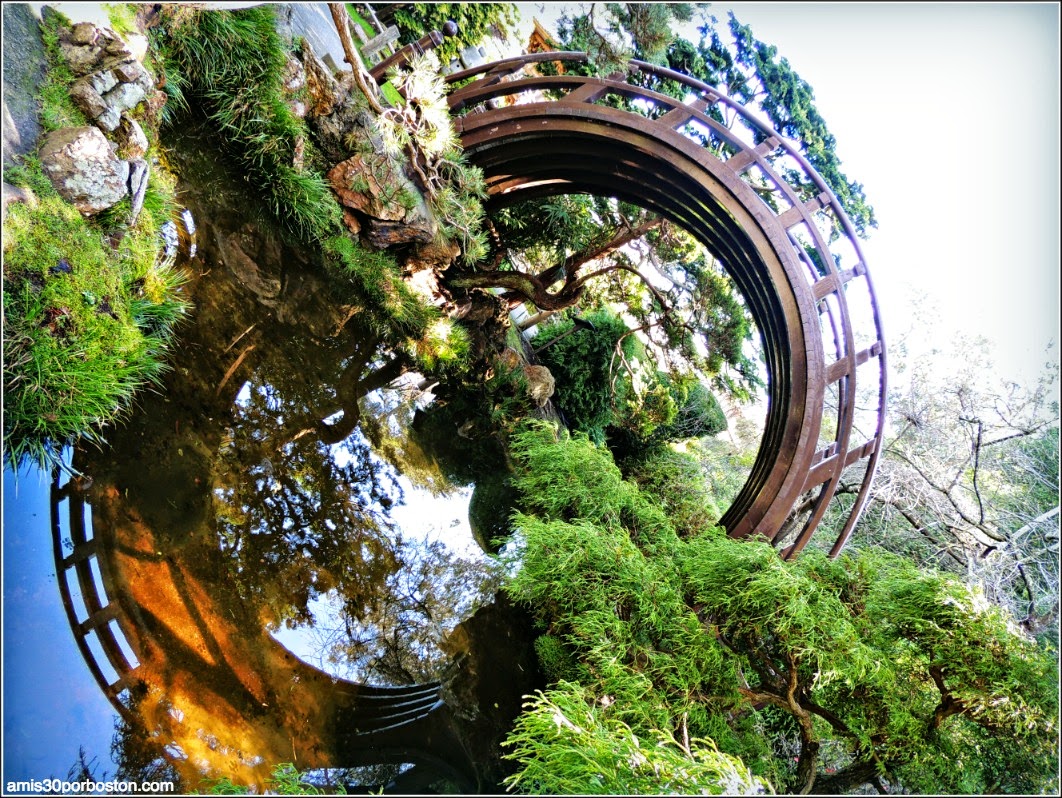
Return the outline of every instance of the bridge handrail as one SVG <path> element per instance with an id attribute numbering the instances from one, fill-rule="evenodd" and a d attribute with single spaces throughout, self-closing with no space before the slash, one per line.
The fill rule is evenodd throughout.
<path id="1" fill-rule="evenodd" d="M 835 193 L 802 153 L 799 144 L 785 138 L 748 108 L 703 81 L 665 67 L 638 60 L 628 62 L 627 71 L 606 77 L 526 74 L 515 80 L 501 81 L 535 64 L 550 62 L 587 62 L 586 53 L 564 51 L 517 56 L 448 76 L 450 85 L 476 78 L 450 93 L 451 112 L 471 111 L 508 95 L 566 89 L 568 93 L 555 101 L 593 104 L 612 94 L 646 102 L 664 112 L 661 120 L 674 113 L 672 131 L 696 121 L 719 140 L 719 152 L 712 152 L 740 177 L 755 165 L 768 184 L 763 189 L 782 198 L 790 207 L 783 212 L 769 205 L 786 230 L 797 259 L 804 263 L 814 287 L 814 301 L 819 304 L 824 349 L 835 354 L 825 375 L 827 387 L 835 385 L 837 422 L 834 441 L 818 451 L 809 469 L 806 491 L 819 494 L 810 504 L 812 515 L 784 554 L 800 550 L 823 515 L 846 467 L 866 459 L 867 466 L 852 513 L 832 549 L 837 553 L 849 537 L 863 507 L 880 454 L 885 422 L 886 358 L 880 310 L 856 231 Z M 856 368 L 874 357 L 879 367 L 874 428 L 865 442 L 851 446 L 852 419 L 856 411 Z M 864 281 L 871 311 L 860 327 L 861 333 L 872 327 L 873 344 L 859 351 L 846 298 L 847 284 L 859 277 Z M 626 81 L 638 73 L 675 82 L 687 88 L 698 99 L 694 104 Z M 733 112 L 758 143 L 751 144 L 705 112 L 718 104 Z M 843 236 L 856 262 L 844 270 L 835 263 L 832 243 Z M 806 229 L 818 261 L 810 260 L 793 229 L 802 226 Z M 773 166 L 778 157 L 786 160 L 781 175 Z M 829 209 L 831 217 L 816 221 L 816 214 Z M 810 185 L 814 195 L 810 200 L 803 198 Z M 820 224 L 829 225 L 829 241 Z M 459 132 L 466 126 L 457 118 Z M 827 347 L 827 332 L 832 346 Z"/>

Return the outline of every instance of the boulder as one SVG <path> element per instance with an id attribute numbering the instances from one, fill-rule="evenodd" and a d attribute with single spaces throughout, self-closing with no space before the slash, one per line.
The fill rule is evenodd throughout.
<path id="1" fill-rule="evenodd" d="M 432 240 L 435 235 L 434 225 L 423 221 L 410 223 L 386 221 L 370 218 L 367 223 L 365 233 L 367 238 L 373 246 L 382 249 L 409 244 L 426 243 Z"/>
<path id="2" fill-rule="evenodd" d="M 528 383 L 528 394 L 539 408 L 543 407 L 553 394 L 555 387 L 555 380 L 547 367 L 535 365 L 524 365 L 523 370 Z"/>
<path id="3" fill-rule="evenodd" d="M 114 146 L 97 127 L 63 128 L 49 134 L 41 147 L 40 158 L 43 169 L 60 195 L 85 215 L 98 213 L 114 205 L 128 194 L 130 164 L 117 157 Z"/>
<path id="4" fill-rule="evenodd" d="M 395 161 L 380 155 L 365 156 L 358 154 L 336 165 L 328 174 L 328 178 L 341 206 L 356 212 L 363 221 L 362 228 L 367 239 L 379 249 L 412 244 L 427 244 L 435 240 L 438 228 L 422 196 Z"/>
<path id="5" fill-rule="evenodd" d="M 154 85 L 150 75 L 139 62 L 130 57 L 114 63 L 109 67 L 92 72 L 77 79 L 71 86 L 70 95 L 74 102 L 90 120 L 108 132 L 116 130 L 120 123 L 123 112 L 131 110 L 154 93 Z"/>
<path id="6" fill-rule="evenodd" d="M 412 273 L 423 271 L 445 271 L 460 255 L 461 251 L 459 246 L 455 243 L 443 240 L 435 240 L 415 247 L 405 258 L 404 267 L 407 272 Z"/>
<path id="7" fill-rule="evenodd" d="M 395 201 L 396 187 L 408 181 L 389 159 L 376 156 L 365 157 L 359 154 L 339 163 L 329 171 L 327 176 L 340 204 L 375 219 L 386 221 L 404 221 L 408 210 L 399 202 Z"/>
<path id="8" fill-rule="evenodd" d="M 223 263 L 243 286 L 247 289 L 266 307 L 275 307 L 280 299 L 282 284 L 280 274 L 282 261 L 280 243 L 271 236 L 263 235 L 261 229 L 249 222 L 233 233 L 217 231 L 217 249 Z"/>
<path id="9" fill-rule="evenodd" d="M 133 54 L 122 39 L 110 29 L 101 28 L 83 21 L 60 35 L 60 52 L 78 78 L 71 87 L 71 98 L 89 119 L 106 131 L 113 131 L 118 127 L 123 112 L 132 109 L 154 92 L 154 81 L 137 56 Z"/>

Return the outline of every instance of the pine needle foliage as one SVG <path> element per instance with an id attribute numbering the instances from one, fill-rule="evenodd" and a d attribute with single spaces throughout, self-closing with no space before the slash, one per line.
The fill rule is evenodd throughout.
<path id="1" fill-rule="evenodd" d="M 687 750 L 667 731 L 656 729 L 640 735 L 608 713 L 589 691 L 569 682 L 560 682 L 556 688 L 529 699 L 508 744 L 513 749 L 509 756 L 527 763 L 523 770 L 506 780 L 508 788 L 531 794 L 594 794 L 639 795 L 669 794 L 756 795 L 765 793 L 766 783 L 752 775 L 739 758 L 719 752 L 710 740 L 690 739 Z"/>
<path id="2" fill-rule="evenodd" d="M 753 790 L 763 780 L 781 790 L 836 794 L 867 784 L 920 793 L 1051 792 L 1057 788 L 1058 697 L 1056 651 L 1025 636 L 1009 614 L 963 583 L 876 549 L 849 552 L 836 561 L 814 551 L 786 563 L 765 541 L 734 541 L 710 526 L 679 534 L 669 514 L 622 476 L 605 449 L 539 422 L 523 424 L 511 439 L 523 509 L 511 519 L 516 543 L 507 555 L 515 572 L 506 590 L 531 607 L 547 632 L 536 647 L 557 683 L 530 703 L 507 742 L 521 768 L 509 785 L 530 791 L 608 792 L 677 790 L 667 775 L 676 755 L 692 780 L 681 788 L 689 792 L 731 790 L 740 782 Z M 713 751 L 744 761 L 749 779 L 728 783 L 722 771 L 698 770 L 700 764 L 726 765 Z M 655 766 L 656 787 L 638 782 L 642 757 Z M 608 751 L 628 751 L 616 761 Z"/>

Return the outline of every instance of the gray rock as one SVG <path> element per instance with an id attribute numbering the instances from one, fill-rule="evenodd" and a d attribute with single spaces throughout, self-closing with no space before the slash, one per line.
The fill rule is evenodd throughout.
<path id="1" fill-rule="evenodd" d="M 77 79 L 71 86 L 69 93 L 71 98 L 77 107 L 91 120 L 95 120 L 108 110 L 108 106 L 99 90 L 95 88 L 94 76 L 88 76 Z"/>
<path id="2" fill-rule="evenodd" d="M 71 30 L 69 36 L 69 41 L 73 44 L 80 46 L 90 46 L 96 44 L 99 37 L 99 30 L 96 26 L 89 22 L 81 22 L 74 25 Z"/>
<path id="3" fill-rule="evenodd" d="M 150 81 L 150 77 L 146 70 L 140 62 L 132 58 L 127 58 L 119 62 L 112 67 L 112 71 L 118 81 L 125 83 L 134 83 L 143 84 L 145 77 Z"/>
<path id="4" fill-rule="evenodd" d="M 108 132 L 112 132 L 116 130 L 120 123 L 121 117 L 121 111 L 107 106 L 103 112 L 94 120 L 97 126 Z"/>
<path id="5" fill-rule="evenodd" d="M 89 74 L 99 69 L 103 60 L 103 52 L 97 48 L 77 45 L 67 41 L 61 41 L 59 44 L 60 54 L 77 77 Z"/>
<path id="6" fill-rule="evenodd" d="M 129 163 L 129 192 L 132 197 L 132 206 L 129 224 L 134 225 L 142 209 L 148 186 L 150 169 L 147 161 L 141 158 L 134 158 Z"/>
<path id="7" fill-rule="evenodd" d="M 543 407 L 553 394 L 555 389 L 555 381 L 550 371 L 545 366 L 531 365 L 525 365 L 523 370 L 528 382 L 528 394 L 539 408 Z"/>
<path id="8" fill-rule="evenodd" d="M 113 70 L 102 70 L 79 79 L 76 83 L 84 81 L 88 83 L 96 92 L 102 95 L 113 89 L 118 84 L 119 80 Z"/>
<path id="9" fill-rule="evenodd" d="M 41 147 L 40 156 L 42 167 L 60 195 L 84 214 L 91 215 L 111 207 L 128 194 L 129 163 L 116 157 L 114 147 L 97 127 L 64 128 L 49 134 Z"/>
<path id="10" fill-rule="evenodd" d="M 146 93 L 138 83 L 121 83 L 105 95 L 105 99 L 109 107 L 120 113 L 134 108 L 145 99 Z"/>

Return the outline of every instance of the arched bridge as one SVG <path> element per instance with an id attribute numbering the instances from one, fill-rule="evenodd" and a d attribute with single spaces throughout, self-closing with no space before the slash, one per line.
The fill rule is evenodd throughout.
<path id="1" fill-rule="evenodd" d="M 630 61 L 627 71 L 603 78 L 562 73 L 587 60 L 583 53 L 559 52 L 518 56 L 451 75 L 449 103 L 468 160 L 483 169 L 493 207 L 529 198 L 569 193 L 592 193 L 626 200 L 658 213 L 695 236 L 724 267 L 739 288 L 761 333 L 768 374 L 768 411 L 761 445 L 749 480 L 721 521 L 732 536 L 765 535 L 789 558 L 803 548 L 829 510 L 836 533 L 831 554 L 843 548 L 862 510 L 881 450 L 886 385 L 885 350 L 876 298 L 855 232 L 838 199 L 795 147 L 733 100 L 689 76 L 640 61 Z M 682 101 L 647 87 L 666 81 L 681 88 Z M 855 491 L 841 499 L 836 495 L 842 474 Z M 546 63 L 563 74 L 539 75 L 535 66 Z"/>

